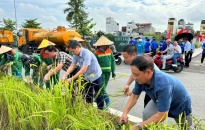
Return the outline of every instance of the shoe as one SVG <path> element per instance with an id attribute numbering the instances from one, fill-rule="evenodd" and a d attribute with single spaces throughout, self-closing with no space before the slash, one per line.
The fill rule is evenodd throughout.
<path id="1" fill-rule="evenodd" d="M 184 66 L 184 68 L 189 68 L 189 66 Z"/>
<path id="2" fill-rule="evenodd" d="M 173 67 L 177 67 L 177 64 L 172 64 Z"/>
<path id="3" fill-rule="evenodd" d="M 163 68 L 162 66 L 161 70 L 165 70 L 164 66 Z"/>

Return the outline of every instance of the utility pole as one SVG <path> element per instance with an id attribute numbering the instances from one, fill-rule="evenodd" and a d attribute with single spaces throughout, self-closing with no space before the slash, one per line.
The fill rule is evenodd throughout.
<path id="1" fill-rule="evenodd" d="M 14 1 L 14 8 L 15 12 L 14 10 L 15 14 L 16 26 L 16 33 L 18 29 L 17 28 L 17 22 L 16 11 L 16 7 L 15 0 Z"/>

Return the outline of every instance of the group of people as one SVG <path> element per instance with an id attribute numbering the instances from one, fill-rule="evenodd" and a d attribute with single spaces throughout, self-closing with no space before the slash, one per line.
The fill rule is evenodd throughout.
<path id="1" fill-rule="evenodd" d="M 69 51 L 74 55 L 72 56 L 64 52 L 58 51 L 58 50 L 54 43 L 47 40 L 43 40 L 41 44 L 39 45 L 38 49 L 42 50 L 40 54 L 27 55 L 16 51 L 16 52 L 11 48 L 5 46 L 1 46 L 0 50 L 1 58 L 0 65 L 9 64 L 7 63 L 14 62 L 11 66 L 13 76 L 22 78 L 22 67 L 26 68 L 25 69 L 25 76 L 28 81 L 33 81 L 33 83 L 42 87 L 42 84 L 49 83 L 56 84 L 59 80 L 59 74 L 62 69 L 66 72 L 61 79 L 69 83 L 76 80 L 80 75 L 84 75 L 84 81 L 87 82 L 84 89 L 85 99 L 87 103 L 92 103 L 94 98 L 96 98 L 97 105 L 99 109 L 108 109 L 110 105 L 110 100 L 106 90 L 107 85 L 111 75 L 115 79 L 115 62 L 113 54 L 109 46 L 113 44 L 110 40 L 103 36 L 93 45 L 97 48 L 94 53 L 87 49 L 82 47 L 78 40 L 73 40 L 69 41 L 68 47 Z M 34 69 L 31 77 L 30 75 L 30 69 Z M 107 104 L 104 107 L 104 101 Z M 20 76 L 17 76 L 17 72 L 19 73 Z M 47 88 L 52 86 L 49 84 Z M 46 66 L 42 67 L 43 63 Z M 93 90 L 95 92 L 95 96 L 94 94 Z"/>
<path id="2" fill-rule="evenodd" d="M 172 42 L 170 39 L 163 38 L 160 42 L 159 46 L 158 48 L 158 44 L 154 37 L 153 37 L 151 42 L 150 39 L 146 37 L 145 40 L 145 42 L 143 44 L 141 38 L 136 38 L 136 41 L 131 40 L 134 38 L 130 37 L 129 45 L 130 44 L 134 44 L 138 50 L 139 53 L 138 54 L 149 53 L 151 52 L 153 57 L 154 55 L 155 57 L 157 50 L 164 54 L 162 57 L 162 62 L 163 64 L 161 69 L 165 69 L 166 67 L 166 60 L 171 59 L 173 59 L 173 63 L 172 65 L 173 67 L 177 67 L 177 61 L 176 59 L 181 56 L 182 56 L 185 51 L 185 67 L 187 67 L 188 68 L 192 58 L 192 54 L 193 54 L 195 50 L 195 46 L 193 42 L 188 40 L 188 38 L 186 37 L 177 41 Z"/>
<path id="3" fill-rule="evenodd" d="M 143 121 L 135 124 L 132 126 L 132 130 L 141 130 L 146 128 L 148 124 L 152 123 L 156 123 L 163 122 L 168 117 L 174 118 L 179 125 L 185 129 L 192 125 L 192 120 L 191 115 L 192 111 L 191 106 L 191 98 L 188 92 L 183 84 L 175 77 L 161 71 L 157 68 L 150 56 L 144 55 L 138 55 L 136 46 L 133 44 L 129 44 L 123 48 L 122 54 L 126 63 L 130 64 L 132 73 L 124 88 L 124 94 L 130 96 L 130 97 L 120 118 L 120 122 L 128 122 L 128 113 L 137 102 L 140 95 L 143 91 L 146 93 L 144 100 Z M 130 84 L 135 80 L 135 86 L 133 90 L 129 92 Z"/>
<path id="4" fill-rule="evenodd" d="M 145 54 L 143 53 L 148 53 L 152 52 L 153 57 L 155 54 L 156 56 L 157 47 L 158 49 L 158 44 L 154 36 L 150 42 L 150 39 L 147 37 L 146 36 L 144 43 L 140 37 L 135 38 L 135 40 L 133 40 L 133 37 L 130 37 L 129 44 L 134 44 L 136 47 L 138 51 L 138 55 Z"/>
<path id="5" fill-rule="evenodd" d="M 41 53 L 37 57 L 36 55 L 30 56 L 22 54 L 18 52 L 14 52 L 12 48 L 1 46 L 0 51 L 1 58 L 0 65 L 8 63 L 8 60 L 12 62 L 12 74 L 17 77 L 17 72 L 22 72 L 22 66 L 28 66 L 29 69 L 33 67 L 40 69 L 38 66 L 46 61 L 46 72 L 43 76 L 43 81 L 47 82 L 53 78 L 59 80 L 59 73 L 61 69 L 67 72 L 60 79 L 69 83 L 76 80 L 80 75 L 84 74 L 84 79 L 87 83 L 84 89 L 85 93 L 85 99 L 87 103 L 92 103 L 95 96 L 96 99 L 98 109 L 105 109 L 104 101 L 106 103 L 106 107 L 110 107 L 110 101 L 106 89 L 110 76 L 115 77 L 115 61 L 111 49 L 108 47 L 113 44 L 110 40 L 103 36 L 93 45 L 97 47 L 94 53 L 82 47 L 80 42 L 76 40 L 69 41 L 68 48 L 73 55 L 73 57 L 64 52 L 58 51 L 54 43 L 47 40 L 42 41 L 42 42 L 38 48 L 41 49 Z M 146 92 L 144 102 L 143 121 L 132 126 L 132 130 L 138 130 L 146 128 L 148 124 L 163 122 L 168 117 L 172 117 L 179 125 L 190 126 L 192 122 L 191 113 L 192 113 L 191 106 L 191 97 L 183 84 L 176 78 L 159 70 L 149 56 L 142 54 L 139 55 L 138 50 L 135 44 L 128 44 L 123 49 L 122 55 L 126 63 L 130 64 L 131 74 L 124 89 L 124 94 L 130 97 L 121 117 L 120 116 L 120 121 L 128 122 L 128 117 L 127 115 L 131 109 L 137 102 L 140 95 L 143 91 Z M 129 90 L 129 86 L 134 80 L 135 86 L 132 91 Z M 21 73 L 19 77 L 23 77 Z M 188 125 L 184 123 L 188 121 Z M 50 61 L 48 63 L 45 59 Z M 181 119 L 179 118 L 181 113 Z M 170 49 L 166 49 L 165 51 Z M 95 91 L 95 95 L 93 91 Z"/>

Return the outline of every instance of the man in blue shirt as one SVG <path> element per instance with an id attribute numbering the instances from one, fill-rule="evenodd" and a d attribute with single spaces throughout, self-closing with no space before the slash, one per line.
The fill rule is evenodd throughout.
<path id="1" fill-rule="evenodd" d="M 150 39 L 147 38 L 145 44 L 145 53 L 150 53 Z"/>
<path id="2" fill-rule="evenodd" d="M 139 55 L 142 55 L 144 52 L 144 44 L 142 43 L 142 39 L 139 39 L 137 44 L 136 45 L 138 52 Z"/>
<path id="3" fill-rule="evenodd" d="M 131 39 L 134 37 L 130 37 L 129 44 L 134 44 L 134 41 Z"/>
<path id="4" fill-rule="evenodd" d="M 189 42 L 187 37 L 186 37 L 182 40 L 184 40 L 185 46 L 185 66 L 183 67 L 188 68 L 189 66 L 189 58 L 191 51 L 191 43 Z"/>
<path id="5" fill-rule="evenodd" d="M 131 109 L 137 102 L 142 91 L 145 91 L 146 93 L 151 99 L 149 102 L 146 106 L 143 112 L 143 122 L 138 123 L 135 125 L 133 125 L 132 129 L 134 130 L 138 129 L 138 130 L 146 128 L 147 125 L 151 123 L 157 123 L 162 122 L 166 120 L 167 116 L 175 119 L 175 121 L 183 127 L 186 127 L 183 129 L 187 129 L 186 126 L 191 126 L 192 122 L 191 113 L 191 98 L 189 94 L 183 84 L 176 78 L 175 77 L 161 71 L 159 71 L 154 69 L 154 64 L 153 60 L 149 57 L 145 55 L 141 55 L 143 56 L 138 56 L 132 61 L 131 66 L 132 76 L 133 78 L 136 82 L 136 84 L 129 99 L 127 104 L 121 117 L 120 116 L 120 121 L 124 120 L 126 122 L 128 121 L 128 117 L 127 115 Z M 180 114 L 182 114 L 182 118 L 180 119 L 179 120 Z M 188 124 L 184 124 L 187 122 L 188 120 Z"/>
<path id="6" fill-rule="evenodd" d="M 205 41 L 202 46 L 203 51 L 202 52 L 201 63 L 203 63 L 205 55 Z"/>
<path id="7" fill-rule="evenodd" d="M 137 49 L 135 45 L 126 45 L 123 49 L 122 56 L 123 54 L 124 59 L 126 64 L 131 64 L 131 63 L 136 56 L 137 58 L 138 53 Z M 127 82 L 125 87 L 124 88 L 124 93 L 127 97 L 129 95 L 130 97 L 131 92 L 130 94 L 129 88 L 131 84 L 134 80 L 132 76 L 132 74 L 129 78 L 129 80 Z M 144 108 L 150 100 L 150 98 L 146 93 L 144 100 Z M 154 69 L 159 70 L 159 69 L 154 63 Z"/>
<path id="8" fill-rule="evenodd" d="M 73 53 L 73 56 L 72 63 L 63 77 L 63 80 L 67 80 L 65 81 L 70 82 L 73 80 L 77 79 L 80 75 L 84 74 L 84 79 L 87 83 L 84 89 L 85 94 L 87 103 L 92 103 L 93 101 L 94 96 L 93 93 L 93 89 L 94 89 L 97 96 L 96 99 L 98 109 L 103 109 L 104 105 L 104 100 L 102 92 L 99 90 L 101 90 L 103 85 L 102 80 L 102 71 L 98 62 L 94 54 L 90 51 L 84 48 L 83 49 L 81 45 L 78 41 L 74 40 L 71 40 L 68 45 L 69 51 Z M 74 69 L 76 65 L 77 65 L 79 64 L 81 68 L 72 78 L 66 79 L 66 78 Z"/>
<path id="9" fill-rule="evenodd" d="M 154 37 L 151 43 L 151 46 L 152 56 L 155 56 L 156 55 L 156 51 L 158 47 L 158 43 L 156 41 Z"/>
<path id="10" fill-rule="evenodd" d="M 190 44 L 191 42 L 191 48 L 189 58 L 189 64 L 191 62 L 192 56 L 192 55 L 195 51 L 195 43 L 194 45 L 193 40 L 191 40 Z"/>

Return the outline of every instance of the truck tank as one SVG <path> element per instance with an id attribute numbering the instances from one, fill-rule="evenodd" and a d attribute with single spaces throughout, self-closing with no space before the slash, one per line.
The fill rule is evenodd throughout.
<path id="1" fill-rule="evenodd" d="M 5 45 L 9 45 L 14 44 L 14 42 L 13 33 L 11 31 L 7 30 L 0 30 L 0 44 Z"/>
<path id="2" fill-rule="evenodd" d="M 77 32 L 74 30 L 66 30 L 66 28 L 62 26 L 58 26 L 56 30 L 44 32 L 41 32 L 34 34 L 33 39 L 36 43 L 37 44 L 39 45 L 42 41 L 44 39 L 48 39 L 50 41 L 55 43 L 56 45 L 67 46 L 69 41 L 73 39 L 75 36 L 81 38 L 81 35 Z"/>

